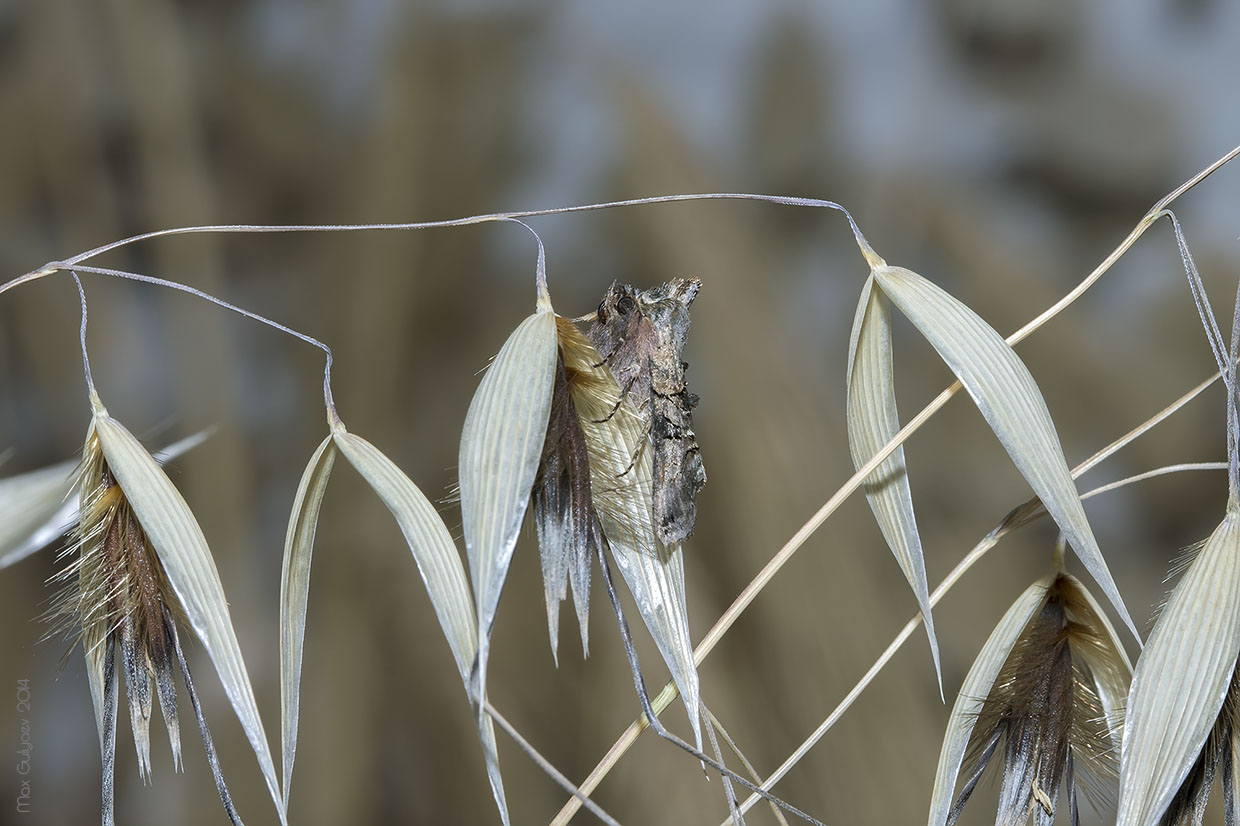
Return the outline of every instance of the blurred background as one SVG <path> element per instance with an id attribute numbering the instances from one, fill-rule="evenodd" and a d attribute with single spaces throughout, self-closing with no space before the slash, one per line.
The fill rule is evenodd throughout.
<path id="1" fill-rule="evenodd" d="M 0 280 L 126 235 L 185 224 L 412 221 L 680 192 L 747 191 L 829 198 L 849 206 L 880 255 L 938 281 L 1007 335 L 1070 289 L 1117 244 L 1155 200 L 1240 141 L 1240 107 L 1235 106 L 1240 6 L 1215 0 L 679 3 L 395 2 L 0 1 Z M 687 203 L 539 219 L 557 311 L 572 317 L 592 311 L 613 278 L 645 288 L 677 276 L 702 278 L 686 357 L 708 480 L 686 557 L 693 634 L 699 638 L 763 564 L 851 473 L 843 416 L 848 330 L 866 271 L 839 214 L 750 203 Z M 534 246 L 520 227 L 494 225 L 423 232 L 176 237 L 124 248 L 96 262 L 179 280 L 323 339 L 335 349 L 335 395 L 344 422 L 399 462 L 459 532 L 459 509 L 449 500 L 461 423 L 482 367 L 533 305 Z M 171 470 L 211 540 L 272 745 L 279 731 L 277 603 L 283 535 L 298 477 L 325 430 L 318 351 L 184 294 L 89 276 L 90 345 L 96 385 L 112 413 L 153 445 L 213 425 L 217 434 Z M 409 552 L 385 509 L 346 465 L 337 464 L 320 522 L 309 611 L 299 750 L 289 815 L 294 824 L 497 823 L 467 702 Z M 702 667 L 703 695 L 760 771 L 768 774 L 826 716 L 914 612 L 914 602 L 864 503 L 854 496 L 781 572 Z M 979 647 L 1008 604 L 1048 567 L 1055 531 L 1039 523 L 998 546 L 936 610 L 949 705 L 943 705 L 921 631 L 777 791 L 829 823 L 921 821 L 951 700 Z M 1157 226 L 1077 305 L 1019 347 L 1043 388 L 1072 465 L 1156 412 L 1213 370 L 1168 228 Z M 536 549 L 529 535 L 520 544 L 497 620 L 490 680 L 493 702 L 566 775 L 580 781 L 638 711 L 613 620 L 596 585 L 590 657 L 582 661 L 566 608 L 558 670 L 549 652 Z M 14 814 L 18 774 L 0 770 L 0 823 L 80 824 L 97 820 L 100 758 L 80 656 L 58 673 L 64 642 L 40 642 L 55 560 L 48 551 L 0 574 L 0 752 L 18 750 L 17 680 L 31 681 L 34 761 L 32 814 Z M 0 449 L 13 448 L 4 476 L 72 458 L 88 426 L 72 282 L 57 276 L 0 297 Z M 932 587 L 1028 490 L 968 400 L 958 397 L 907 446 Z M 1222 473 L 1168 477 L 1090 501 L 1089 515 L 1133 615 L 1145 630 L 1171 560 L 1218 524 L 1226 495 Z M 718 780 L 706 782 L 695 760 L 646 735 L 595 794 L 622 823 L 716 823 L 727 814 Z M 184 730 L 186 773 L 174 774 L 163 734 L 153 735 L 154 784 L 142 786 L 126 723 L 120 725 L 116 790 L 118 823 L 224 823 L 196 732 Z M 1176 205 L 1225 324 L 1236 274 L 1237 169 L 1227 167 Z M 1083 489 L 1165 464 L 1224 457 L 1222 394 L 1216 389 L 1086 478 Z M 247 824 L 277 822 L 252 754 L 202 650 L 190 654 L 228 782 Z M 501 735 L 501 756 L 514 823 L 546 823 L 566 796 Z M 906 323 L 895 325 L 901 413 L 911 417 L 950 377 Z M 982 787 L 961 822 L 990 823 L 997 783 Z M 645 637 L 640 642 L 652 688 L 667 674 Z M 665 719 L 688 730 L 677 706 Z"/>

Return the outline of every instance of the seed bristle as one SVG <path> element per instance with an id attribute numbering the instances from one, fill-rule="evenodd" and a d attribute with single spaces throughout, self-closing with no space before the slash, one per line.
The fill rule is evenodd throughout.
<path id="1" fill-rule="evenodd" d="M 978 715 L 967 753 L 967 763 L 973 767 L 950 813 L 949 824 L 957 816 L 1002 742 L 1003 776 L 997 823 L 1018 824 L 1032 817 L 1043 826 L 1051 824 L 1059 802 L 1061 784 L 1066 787 L 1070 819 L 1076 817 L 1078 788 L 1100 813 L 1113 808 L 1118 776 L 1118 757 L 1113 733 L 1095 679 L 1109 680 L 1127 671 L 1093 621 L 1087 597 L 1078 582 L 1065 575 L 1056 578 L 1049 588 L 1041 611 L 1033 617 L 1013 646 Z"/>
<path id="2" fill-rule="evenodd" d="M 159 559 L 121 488 L 110 472 L 97 437 L 92 433 L 86 444 L 76 483 L 80 495 L 79 522 L 59 558 L 65 563 L 53 580 L 62 585 L 45 617 L 53 623 L 48 635 L 66 633 L 72 643 L 65 660 L 79 641 L 91 657 L 102 646 L 110 653 L 119 648 L 140 775 L 148 783 L 151 772 L 149 729 L 153 700 L 157 696 L 172 748 L 174 767 L 180 767 L 180 742 L 174 681 L 175 655 L 164 616 L 178 616 L 180 609 Z M 104 662 L 106 670 L 116 668 L 113 662 Z M 104 653 L 105 661 L 117 655 Z"/>

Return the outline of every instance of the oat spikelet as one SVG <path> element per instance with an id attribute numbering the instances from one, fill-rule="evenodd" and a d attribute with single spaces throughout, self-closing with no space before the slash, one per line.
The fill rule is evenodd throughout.
<path id="1" fill-rule="evenodd" d="M 175 769 L 181 768 L 181 747 L 174 675 L 179 668 L 200 727 L 217 788 L 231 821 L 241 823 L 224 782 L 174 626 L 185 618 L 158 555 L 107 462 L 94 427 L 87 437 L 76 483 L 80 494 L 79 520 L 70 543 L 61 556 L 69 561 L 57 578 L 66 584 L 53 609 L 62 626 L 70 628 L 83 645 L 99 731 L 103 764 L 102 823 L 112 824 L 119 673 L 123 674 L 140 775 L 148 783 L 151 776 L 149 728 L 153 704 L 157 701 L 168 733 Z"/>
<path id="2" fill-rule="evenodd" d="M 952 718 L 970 717 L 965 761 L 969 771 L 949 810 L 938 796 L 951 788 L 936 789 L 935 811 L 944 813 L 946 825 L 954 823 L 991 762 L 998 764 L 1002 779 L 996 824 L 1018 826 L 1031 820 L 1039 826 L 1052 826 L 1057 809 L 1066 804 L 1068 824 L 1079 823 L 1078 791 L 1101 813 L 1114 808 L 1118 781 L 1118 746 L 1121 740 L 1119 706 L 1129 686 L 1131 667 L 1110 625 L 1081 583 L 1061 570 L 1029 589 L 1037 600 L 1024 626 L 1005 651 L 984 650 L 978 662 L 1003 655 L 1002 665 L 988 687 L 974 682 L 975 666 L 965 684 L 985 691 L 985 697 L 960 695 Z M 953 725 L 951 739 L 965 734 L 959 725 Z M 944 754 L 954 751 L 945 743 Z"/>
<path id="3" fill-rule="evenodd" d="M 1217 769 L 1222 761 L 1228 826 L 1240 823 L 1235 800 L 1237 733 L 1237 655 L 1240 640 L 1240 511 L 1230 505 L 1225 518 L 1188 566 L 1160 614 L 1139 661 L 1128 699 L 1122 757 L 1118 823 L 1122 826 L 1150 826 L 1159 822 L 1173 826 L 1199 822 Z"/>
<path id="4" fill-rule="evenodd" d="M 108 468 L 94 431 L 87 440 L 79 476 L 80 513 L 72 547 L 76 552 L 77 590 L 71 606 L 81 628 L 84 641 L 92 648 L 107 636 L 118 635 L 132 728 L 141 776 L 149 782 L 151 774 L 149 732 L 153 698 L 158 700 L 171 743 L 175 767 L 181 767 L 180 740 L 173 676 L 177 658 L 166 628 L 165 615 L 177 605 L 162 565 L 123 493 Z"/>

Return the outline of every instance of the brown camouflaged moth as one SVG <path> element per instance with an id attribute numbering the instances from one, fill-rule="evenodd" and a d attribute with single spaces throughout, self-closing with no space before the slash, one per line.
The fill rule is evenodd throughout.
<path id="1" fill-rule="evenodd" d="M 657 535 L 664 546 L 676 546 L 693 533 L 696 516 L 696 497 L 707 479 L 691 422 L 691 413 L 699 399 L 687 390 L 683 351 L 690 322 L 688 309 L 702 285 L 698 278 L 674 280 L 641 293 L 632 286 L 613 282 L 595 313 L 577 320 L 585 325 L 585 332 L 634 406 L 647 422 L 653 454 L 653 509 Z"/>

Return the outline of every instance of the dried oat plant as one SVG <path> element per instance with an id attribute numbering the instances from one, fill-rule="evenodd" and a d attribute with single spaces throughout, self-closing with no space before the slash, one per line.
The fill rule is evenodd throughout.
<path id="1" fill-rule="evenodd" d="M 832 822 L 831 811 L 810 814 L 771 791 L 866 690 L 920 623 L 925 625 L 939 691 L 954 701 L 933 789 L 926 792 L 930 826 L 951 826 L 988 772 L 1001 778 L 996 823 L 1080 821 L 1080 795 L 1125 826 L 1199 823 L 1216 773 L 1222 772 L 1227 824 L 1240 823 L 1237 660 L 1240 655 L 1240 426 L 1237 411 L 1237 333 L 1225 344 L 1171 203 L 1240 154 L 1239 146 L 1155 204 L 1117 248 L 1065 297 L 1006 340 L 962 300 L 911 269 L 886 263 L 842 205 L 822 200 L 736 193 L 679 195 L 408 224 L 185 227 L 126 238 L 47 265 L 1 285 L 0 294 L 32 281 L 68 273 L 77 285 L 90 427 L 81 460 L 0 480 L 0 568 L 16 563 L 68 532 L 57 613 L 84 650 L 102 760 L 102 823 L 112 824 L 121 674 L 141 775 L 151 775 L 149 723 L 158 704 L 178 765 L 181 749 L 175 682 L 180 673 L 227 818 L 239 822 L 190 672 L 183 638 L 200 642 L 250 743 L 281 823 L 296 822 L 296 766 L 312 562 L 321 509 L 337 458 L 354 468 L 395 519 L 422 579 L 471 709 L 499 821 L 510 823 L 496 726 L 570 797 L 552 823 L 565 824 L 582 805 L 608 824 L 625 816 L 605 811 L 590 796 L 647 726 L 722 778 L 727 820 L 739 824 L 763 797 L 778 821 Z M 559 313 L 552 301 L 544 244 L 529 222 L 540 216 L 700 200 L 751 200 L 783 207 L 836 210 L 847 219 L 866 267 L 847 352 L 847 440 L 856 473 L 778 550 L 695 647 L 690 629 L 684 569 L 710 452 L 697 444 L 691 419 L 696 402 L 682 358 L 691 303 L 709 275 L 656 287 L 614 285 L 595 312 Z M 538 242 L 533 311 L 517 323 L 482 376 L 461 429 L 458 469 L 461 543 L 423 490 L 377 447 L 346 428 L 332 394 L 332 351 L 321 341 L 174 280 L 94 265 L 97 256 L 158 237 L 188 234 L 423 230 L 496 222 L 519 225 Z M 279 589 L 279 658 L 281 777 L 277 773 L 242 650 L 204 531 L 160 465 L 202 440 L 193 436 L 154 458 L 103 406 L 87 357 L 87 299 L 80 275 L 114 276 L 187 292 L 316 346 L 325 354 L 323 389 L 327 429 L 292 496 Z M 919 610 L 847 696 L 777 769 L 757 768 L 706 705 L 712 690 L 697 668 L 809 537 L 860 489 Z M 1035 376 L 1012 348 L 1080 297 L 1164 216 L 1172 226 L 1219 372 L 1073 469 Z M 551 651 L 560 661 L 559 611 L 571 590 L 584 653 L 588 649 L 591 582 L 603 581 L 643 711 L 582 782 L 565 777 L 491 704 L 487 675 L 503 589 L 527 522 L 539 545 Z M 1122 561 L 1092 529 L 1081 500 L 1154 476 L 1222 466 L 1188 464 L 1156 469 L 1081 495 L 1074 480 L 1178 411 L 1220 377 L 1227 390 L 1228 502 L 1224 521 L 1186 568 L 1145 644 L 1112 572 Z M 1033 492 L 973 548 L 938 587 L 930 589 L 914 505 L 919 483 L 933 468 L 911 469 L 902 445 L 963 388 Z M 1050 572 L 1018 597 L 997 625 L 959 688 L 946 681 L 932 611 L 967 571 L 1005 536 L 1045 514 L 1063 537 Z M 903 424 L 896 406 L 892 310 L 907 318 L 957 378 L 931 403 Z M 632 604 L 672 680 L 651 698 L 624 603 Z M 687 712 L 690 737 L 680 738 L 659 717 L 678 696 Z M 1069 571 L 1077 564 L 1094 580 L 1102 600 Z M 654 777 L 644 791 L 663 793 Z"/>

